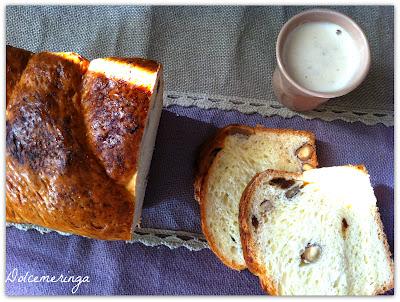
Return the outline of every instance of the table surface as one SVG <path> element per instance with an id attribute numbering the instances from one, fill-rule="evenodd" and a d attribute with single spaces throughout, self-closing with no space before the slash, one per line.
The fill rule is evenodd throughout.
<path id="1" fill-rule="evenodd" d="M 365 29 L 371 47 L 373 62 L 368 78 L 356 91 L 327 105 L 350 111 L 386 112 L 386 122 L 379 122 L 379 113 L 371 120 L 359 115 L 349 122 L 342 118 L 327 118 L 323 111 L 301 116 L 274 111 L 248 110 L 246 103 L 275 102 L 269 79 L 275 66 L 274 50 L 277 33 L 286 20 L 304 7 L 119 7 L 56 7 L 8 6 L 6 10 L 6 43 L 31 50 L 75 51 L 91 59 L 108 56 L 143 56 L 158 60 L 164 64 L 166 85 L 165 104 L 160 123 L 149 178 L 142 217 L 142 227 L 166 230 L 185 231 L 201 235 L 199 208 L 193 197 L 193 167 L 199 145 L 219 128 L 234 123 L 272 127 L 312 130 L 317 136 L 317 153 L 320 166 L 364 163 L 369 171 L 377 199 L 384 227 L 392 253 L 394 244 L 394 172 L 394 129 L 390 121 L 393 108 L 393 7 L 335 7 L 353 18 Z M 168 295 L 186 294 L 207 295 L 262 295 L 257 278 L 246 270 L 239 273 L 224 266 L 209 249 L 180 247 L 172 249 L 164 245 L 148 246 L 141 243 L 107 242 L 72 235 L 64 236 L 54 232 L 42 234 L 35 230 L 22 231 L 10 226 L 6 234 L 6 273 L 22 275 L 89 276 L 90 283 L 81 283 L 75 294 L 114 295 L 124 294 L 137 295 L 149 294 Z M 65 282 L 50 283 L 6 282 L 7 295 L 71 295 L 74 284 Z M 205 106 L 202 101 L 212 104 L 219 102 L 214 95 L 223 100 L 228 100 L 231 107 Z M 187 102 L 177 101 L 183 94 Z"/>

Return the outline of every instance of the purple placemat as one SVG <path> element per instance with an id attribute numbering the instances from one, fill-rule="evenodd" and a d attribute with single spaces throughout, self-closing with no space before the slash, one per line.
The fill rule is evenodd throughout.
<path id="1" fill-rule="evenodd" d="M 262 294 L 257 278 L 247 271 L 237 272 L 227 268 L 207 249 L 196 252 L 183 248 L 172 250 L 164 246 L 149 248 L 139 243 L 129 244 L 122 242 L 107 242 L 75 236 L 66 237 L 53 233 L 43 235 L 33 230 L 26 232 L 7 227 L 6 240 L 6 277 L 17 269 L 17 277 L 21 277 L 22 282 L 6 282 L 6 295 L 68 295 L 79 281 L 76 277 L 75 282 L 35 283 L 23 282 L 23 277 L 31 274 L 37 276 L 89 276 L 90 283 L 81 283 L 75 294 L 116 295 L 120 294 L 141 295 L 149 294 L 182 295 L 202 294 L 207 295 L 255 295 Z M 246 115 L 233 111 L 205 110 L 172 106 L 163 111 L 149 178 L 142 218 L 142 227 L 161 228 L 201 232 L 198 203 L 193 199 L 193 168 L 198 146 L 218 128 L 233 123 L 252 125 L 260 124 L 269 127 L 304 129 L 312 131 L 316 134 L 318 159 L 321 166 L 364 163 L 369 171 L 377 198 L 384 227 L 393 254 L 394 194 L 393 165 L 394 161 L 394 128 L 381 125 L 369 126 L 359 123 L 348 123 L 340 121 L 326 122 L 316 119 L 308 121 L 297 117 L 286 119 L 279 117 L 265 118 L 257 114 Z"/>

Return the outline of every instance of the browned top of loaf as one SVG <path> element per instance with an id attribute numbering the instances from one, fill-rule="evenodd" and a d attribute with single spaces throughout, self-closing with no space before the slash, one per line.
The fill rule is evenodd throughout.
<path id="1" fill-rule="evenodd" d="M 25 68 L 29 60 L 33 53 L 29 51 L 21 49 L 6 45 L 6 106 L 7 106 L 11 97 L 11 93 L 14 87 L 19 80 L 23 71 Z"/>
<path id="2" fill-rule="evenodd" d="M 6 218 L 8 222 L 30 223 L 58 230 L 100 239 L 115 240 L 131 240 L 134 199 L 124 186 L 117 183 L 108 176 L 100 160 L 92 150 L 93 148 L 88 140 L 86 127 L 95 127 L 96 119 L 85 121 L 82 113 L 81 96 L 82 79 L 90 62 L 75 53 L 56 53 L 42 52 L 32 56 L 19 80 L 7 75 L 7 94 L 12 99 L 6 113 Z M 7 70 L 16 70 L 12 59 L 6 61 L 11 65 Z M 124 96 L 124 102 L 128 103 L 134 92 Z M 92 92 L 93 102 L 103 95 Z M 14 57 L 13 49 L 9 48 L 7 56 Z"/>

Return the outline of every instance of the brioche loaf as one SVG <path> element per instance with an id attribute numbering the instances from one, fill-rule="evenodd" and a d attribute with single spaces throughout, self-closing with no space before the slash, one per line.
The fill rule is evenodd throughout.
<path id="1" fill-rule="evenodd" d="M 240 231 L 245 260 L 250 271 L 259 277 L 264 290 L 273 295 L 373 295 L 382 293 L 393 288 L 393 264 L 374 195 L 367 172 L 363 166 L 344 166 L 309 170 L 301 174 L 270 170 L 260 173 L 253 178 L 242 195 L 240 206 Z"/>
<path id="2" fill-rule="evenodd" d="M 260 126 L 252 127 L 232 125 L 219 130 L 213 138 L 208 141 L 201 151 L 194 185 L 196 200 L 200 203 L 202 228 L 211 249 L 221 260 L 225 264 L 233 269 L 240 270 L 246 268 L 241 247 L 238 218 L 240 197 L 247 184 L 255 174 L 269 168 L 279 169 L 294 172 L 299 172 L 317 165 L 314 136 L 311 132 L 280 129 L 268 129 Z"/>
<path id="3" fill-rule="evenodd" d="M 76 53 L 63 53 L 43 52 L 34 54 L 7 45 L 6 52 L 7 61 L 6 160 L 6 221 L 17 223 L 29 223 L 65 232 L 106 240 L 130 240 L 140 215 L 153 148 L 162 107 L 162 66 L 155 61 L 140 59 L 112 58 L 98 59 L 90 62 Z"/>

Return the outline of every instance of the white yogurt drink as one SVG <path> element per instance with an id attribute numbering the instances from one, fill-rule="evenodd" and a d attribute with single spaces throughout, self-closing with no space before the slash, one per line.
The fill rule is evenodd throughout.
<path id="1" fill-rule="evenodd" d="M 338 91 L 346 87 L 352 80 L 359 69 L 360 63 L 360 55 L 356 43 L 347 31 L 340 26 L 336 24 L 328 22 L 309 22 L 298 26 L 290 33 L 284 45 L 283 56 L 286 70 L 291 78 L 298 84 L 307 89 L 319 92 L 333 92 Z"/>

